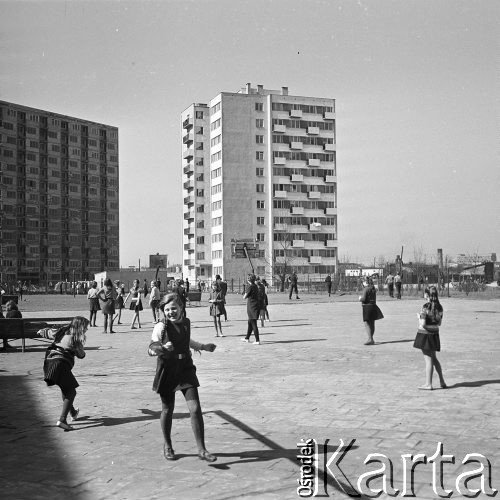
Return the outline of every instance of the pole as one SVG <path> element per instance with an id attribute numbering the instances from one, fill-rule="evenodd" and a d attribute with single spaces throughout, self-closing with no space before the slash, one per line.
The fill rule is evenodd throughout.
<path id="1" fill-rule="evenodd" d="M 75 275 L 75 271 L 73 268 L 73 297 L 75 297 L 76 293 L 76 288 Z"/>
<path id="2" fill-rule="evenodd" d="M 252 270 L 252 274 L 255 274 L 253 265 L 250 258 L 248 253 L 246 244 L 243 245 L 244 252 L 246 256 L 247 257 L 250 264 Z"/>

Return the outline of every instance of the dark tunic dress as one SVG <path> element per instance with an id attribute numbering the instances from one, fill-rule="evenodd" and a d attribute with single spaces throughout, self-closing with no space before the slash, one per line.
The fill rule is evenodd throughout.
<path id="1" fill-rule="evenodd" d="M 247 309 L 248 319 L 258 319 L 260 312 L 261 308 L 261 304 L 259 298 L 259 292 L 257 284 L 250 284 L 248 289 L 246 293 L 247 301 Z"/>
<path id="2" fill-rule="evenodd" d="M 221 290 L 218 292 L 212 292 L 210 296 L 210 300 L 214 301 L 210 305 L 209 311 L 211 316 L 219 316 L 225 314 L 224 297 Z"/>
<path id="3" fill-rule="evenodd" d="M 368 285 L 370 286 L 365 287 L 362 294 L 361 299 L 363 315 L 363 322 L 373 321 L 384 318 L 380 308 L 376 304 L 376 288 L 372 285 Z"/>
<path id="4" fill-rule="evenodd" d="M 418 330 L 415 338 L 413 347 L 420 349 L 440 352 L 440 346 L 439 325 L 442 319 L 443 313 L 442 309 L 438 310 L 436 315 L 429 314 L 431 307 L 431 303 L 425 303 L 421 311 L 426 314 L 425 325 L 425 331 Z"/>
<path id="5" fill-rule="evenodd" d="M 200 384 L 196 375 L 196 368 L 193 363 L 190 347 L 191 342 L 190 335 L 190 320 L 185 317 L 182 323 L 177 323 L 181 328 L 181 332 L 178 332 L 173 323 L 169 322 L 163 327 L 161 344 L 171 341 L 175 350 L 167 351 L 163 348 L 158 355 L 156 372 L 153 384 L 153 390 L 160 394 L 165 394 L 193 387 L 199 387 Z"/>

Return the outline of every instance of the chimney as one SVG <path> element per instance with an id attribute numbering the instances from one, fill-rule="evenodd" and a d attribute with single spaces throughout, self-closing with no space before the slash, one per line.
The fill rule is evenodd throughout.
<path id="1" fill-rule="evenodd" d="M 249 94 L 251 93 L 251 83 L 246 83 L 246 93 Z"/>
<path id="2" fill-rule="evenodd" d="M 263 89 L 263 85 L 257 85 L 257 93 L 260 93 L 258 94 L 262 93 Z"/>
<path id="3" fill-rule="evenodd" d="M 282 87 L 281 90 L 281 95 L 286 96 L 288 95 L 288 87 Z"/>

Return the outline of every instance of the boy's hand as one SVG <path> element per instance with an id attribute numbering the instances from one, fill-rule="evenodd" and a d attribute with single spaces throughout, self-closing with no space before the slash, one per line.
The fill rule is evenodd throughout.
<path id="1" fill-rule="evenodd" d="M 206 351 L 212 352 L 216 349 L 216 345 L 212 343 L 208 343 L 210 344 L 205 344 L 203 345 L 203 349 Z"/>

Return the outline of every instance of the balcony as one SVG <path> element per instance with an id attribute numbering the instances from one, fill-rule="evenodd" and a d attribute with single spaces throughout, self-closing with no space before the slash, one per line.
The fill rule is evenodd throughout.
<path id="1" fill-rule="evenodd" d="M 335 112 L 324 112 L 323 117 L 324 120 L 334 120 L 335 118 Z"/>
<path id="2" fill-rule="evenodd" d="M 285 165 L 286 163 L 286 158 L 284 157 L 275 157 L 273 161 L 273 164 L 276 165 Z"/>
<path id="3" fill-rule="evenodd" d="M 337 211 L 338 210 L 334 207 L 328 207 L 324 209 L 325 216 L 326 215 L 336 215 Z"/>
<path id="4" fill-rule="evenodd" d="M 310 167 L 320 167 L 321 164 L 320 159 L 317 159 L 311 158 L 307 160 L 307 165 Z"/>
<path id="5" fill-rule="evenodd" d="M 298 150 L 302 150 L 303 148 L 303 143 L 297 141 L 296 143 L 295 141 L 290 143 L 290 149 Z"/>
<path id="6" fill-rule="evenodd" d="M 320 132 L 319 127 L 315 126 L 308 126 L 307 129 L 307 134 L 312 135 L 319 135 Z"/>
<path id="7" fill-rule="evenodd" d="M 305 246 L 305 241 L 303 240 L 293 240 L 292 245 L 293 248 L 304 248 Z"/>
<path id="8" fill-rule="evenodd" d="M 184 235 L 187 235 L 189 237 L 193 237 L 195 231 L 193 226 L 188 226 L 190 227 L 184 228 Z"/>
<path id="9" fill-rule="evenodd" d="M 194 259 L 184 259 L 184 265 L 186 266 L 193 267 L 195 266 L 195 262 Z"/>
<path id="10" fill-rule="evenodd" d="M 321 197 L 321 193 L 318 191 L 309 191 L 308 194 L 308 198 L 311 199 L 320 199 Z"/>
<path id="11" fill-rule="evenodd" d="M 322 261 L 322 257 L 320 256 L 310 256 L 309 259 L 309 263 L 312 264 L 321 264 Z"/>
<path id="12" fill-rule="evenodd" d="M 183 215 L 184 220 L 194 220 L 194 216 L 195 212 L 192 210 L 189 211 L 184 213 L 184 217 Z"/>
<path id="13" fill-rule="evenodd" d="M 287 198 L 287 191 L 275 191 L 274 194 L 274 198 L 280 198 L 282 199 Z"/>
<path id="14" fill-rule="evenodd" d="M 325 143 L 323 146 L 324 151 L 328 151 L 332 152 L 335 151 L 335 144 L 329 143 Z"/>
<path id="15" fill-rule="evenodd" d="M 337 241 L 335 240 L 325 240 L 325 247 L 331 248 L 335 248 L 337 245 Z"/>
<path id="16" fill-rule="evenodd" d="M 186 129 L 191 129 L 189 128 L 193 127 L 193 123 L 192 118 L 188 116 L 183 122 L 183 128 Z"/>
<path id="17" fill-rule="evenodd" d="M 194 179 L 190 179 L 186 181 L 183 184 L 184 189 L 189 190 L 194 189 Z"/>
<path id="18" fill-rule="evenodd" d="M 194 252 L 195 248 L 195 247 L 194 243 L 186 243 L 188 244 L 184 244 L 184 250 L 185 250 L 191 253 L 192 252 Z"/>
<path id="19" fill-rule="evenodd" d="M 183 136 L 183 143 L 187 145 L 188 147 L 193 141 L 194 143 L 194 137 L 192 132 Z"/>
<path id="20" fill-rule="evenodd" d="M 304 207 L 300 206 L 292 206 L 291 209 L 291 214 L 296 215 L 303 215 L 304 213 Z"/>
<path id="21" fill-rule="evenodd" d="M 183 152 L 183 158 L 185 159 L 189 159 L 194 157 L 194 151 L 191 147 Z"/>
<path id="22" fill-rule="evenodd" d="M 317 222 L 309 224 L 309 230 L 315 232 L 319 232 L 321 229 L 321 223 L 318 223 Z"/>
<path id="23" fill-rule="evenodd" d="M 335 183 L 336 181 L 336 176 L 332 175 L 326 175 L 324 179 L 326 183 Z"/>
<path id="24" fill-rule="evenodd" d="M 276 223 L 274 226 L 274 230 L 277 231 L 287 231 L 287 224 L 281 223 Z"/>
<path id="25" fill-rule="evenodd" d="M 292 174 L 290 178 L 291 181 L 294 182 L 302 182 L 304 177 L 302 174 Z"/>
<path id="26" fill-rule="evenodd" d="M 286 126 L 284 125 L 275 124 L 273 127 L 273 132 L 280 133 L 285 133 L 286 131 Z"/>
<path id="27" fill-rule="evenodd" d="M 302 110 L 296 109 L 294 109 L 289 111 L 289 116 L 292 118 L 302 118 L 303 115 Z"/>
<path id="28" fill-rule="evenodd" d="M 190 195 L 185 197 L 184 198 L 184 205 L 188 205 L 189 206 L 194 204 L 195 200 L 195 199 L 194 195 Z"/>

